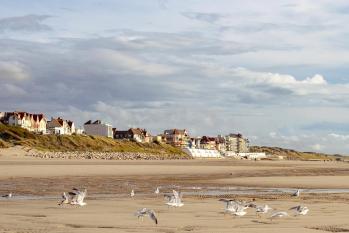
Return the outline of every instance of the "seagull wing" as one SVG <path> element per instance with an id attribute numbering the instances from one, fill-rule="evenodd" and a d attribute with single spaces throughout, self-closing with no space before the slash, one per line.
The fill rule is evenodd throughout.
<path id="1" fill-rule="evenodd" d="M 149 218 L 153 220 L 155 224 L 158 224 L 158 220 L 154 211 L 153 210 L 149 210 L 148 212 L 148 216 L 151 217 Z"/>

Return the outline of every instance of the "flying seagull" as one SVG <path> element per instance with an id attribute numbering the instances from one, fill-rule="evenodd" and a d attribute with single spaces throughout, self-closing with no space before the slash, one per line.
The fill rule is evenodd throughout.
<path id="1" fill-rule="evenodd" d="M 260 218 L 260 214 L 264 214 L 268 213 L 269 210 L 272 210 L 272 208 L 271 208 L 267 205 L 263 205 L 265 206 L 258 206 L 256 209 L 256 213 Z"/>
<path id="2" fill-rule="evenodd" d="M 275 218 L 279 218 L 286 217 L 288 216 L 288 213 L 287 212 L 279 211 L 281 212 L 277 212 L 273 213 L 270 217 L 270 221 L 271 220 Z"/>
<path id="3" fill-rule="evenodd" d="M 173 190 L 173 194 L 171 195 L 167 194 L 163 195 L 165 196 L 166 199 L 167 197 L 168 202 L 165 204 L 168 205 L 170 207 L 180 207 L 184 205 L 184 203 L 182 203 L 182 198 L 183 194 L 181 193 L 176 192 L 178 191 Z"/>
<path id="4" fill-rule="evenodd" d="M 85 189 L 82 191 L 78 189 L 74 188 L 72 192 L 69 192 L 69 195 L 73 196 L 72 197 L 70 204 L 72 205 L 76 205 L 83 206 L 88 204 L 84 202 L 84 198 L 86 197 L 87 193 L 87 189 Z"/>
<path id="5" fill-rule="evenodd" d="M 299 215 L 306 215 L 308 213 L 309 209 L 308 207 L 299 205 L 294 207 L 293 207 L 288 210 L 292 210 L 296 211 L 296 216 Z"/>
<path id="6" fill-rule="evenodd" d="M 247 213 L 245 210 L 250 207 L 250 203 L 247 203 L 239 201 L 226 199 L 220 199 L 218 200 L 225 203 L 224 211 L 225 215 L 227 213 L 231 214 L 235 216 L 242 216 L 246 214 Z"/>
<path id="7" fill-rule="evenodd" d="M 69 204 L 70 200 L 69 201 L 69 197 L 64 191 L 62 195 L 62 199 L 61 202 L 57 205 L 60 205 Z"/>
<path id="8" fill-rule="evenodd" d="M 144 216 L 148 216 L 151 220 L 153 220 L 155 224 L 158 224 L 158 220 L 154 211 L 150 209 L 144 208 L 137 210 L 135 214 L 138 218 L 138 219 L 141 218 L 143 222 L 143 220 Z"/>

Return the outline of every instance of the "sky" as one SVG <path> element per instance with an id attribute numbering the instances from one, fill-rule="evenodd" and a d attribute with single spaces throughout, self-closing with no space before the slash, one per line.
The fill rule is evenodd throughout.
<path id="1" fill-rule="evenodd" d="M 0 111 L 13 111 L 44 112 L 48 118 L 60 116 L 73 121 L 79 126 L 90 119 L 100 119 L 121 130 L 133 127 L 147 128 L 153 135 L 169 128 L 186 128 L 192 136 L 240 133 L 249 138 L 252 145 L 276 146 L 304 151 L 349 154 L 349 23 L 349 2 L 345 0 L 267 0 L 261 1 L 243 0 L 102 0 L 2 0 L 0 10 Z"/>

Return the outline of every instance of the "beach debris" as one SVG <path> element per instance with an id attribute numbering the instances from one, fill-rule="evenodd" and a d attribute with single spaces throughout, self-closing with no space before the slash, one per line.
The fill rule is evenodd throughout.
<path id="1" fill-rule="evenodd" d="M 156 213 L 152 210 L 147 208 L 143 208 L 138 210 L 137 210 L 135 214 L 135 217 L 136 215 L 139 220 L 141 217 L 142 222 L 144 217 L 144 216 L 148 216 L 155 224 L 158 224 L 158 220 L 156 216 Z"/>

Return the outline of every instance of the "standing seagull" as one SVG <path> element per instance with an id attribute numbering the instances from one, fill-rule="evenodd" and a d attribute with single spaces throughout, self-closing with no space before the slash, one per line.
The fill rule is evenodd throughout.
<path id="1" fill-rule="evenodd" d="M 8 198 L 8 199 L 12 198 L 13 195 L 11 191 L 10 193 L 2 196 L 4 198 Z"/>
<path id="2" fill-rule="evenodd" d="M 301 196 L 300 195 L 300 190 L 299 189 L 294 193 L 293 192 L 292 196 L 297 197 Z"/>
<path id="3" fill-rule="evenodd" d="M 185 204 L 182 203 L 182 195 L 183 197 L 182 193 L 178 193 L 177 191 L 173 190 L 173 195 L 171 195 L 165 194 L 165 196 L 168 200 L 169 201 L 165 204 L 168 205 L 170 207 L 181 207 Z"/>
<path id="4" fill-rule="evenodd" d="M 137 219 L 141 218 L 143 222 L 143 220 L 144 216 L 148 216 L 151 220 L 153 220 L 155 224 L 158 224 L 158 222 L 155 212 L 153 210 L 145 208 L 144 208 L 137 210 L 138 211 L 134 214 L 139 218 Z"/>
<path id="5" fill-rule="evenodd" d="M 135 192 L 132 188 L 130 195 L 132 197 L 134 197 L 135 196 Z"/>
<path id="6" fill-rule="evenodd" d="M 158 195 L 160 192 L 159 187 L 157 187 L 154 193 Z"/>
<path id="7" fill-rule="evenodd" d="M 309 209 L 308 207 L 299 205 L 300 206 L 296 206 L 289 209 L 290 210 L 294 210 L 296 211 L 296 215 L 294 216 L 301 215 L 306 215 L 308 213 Z"/>

